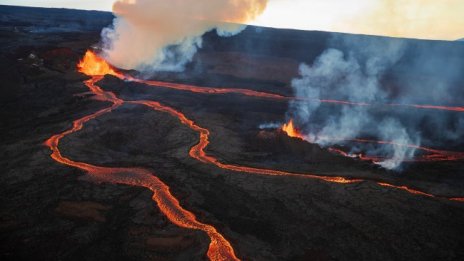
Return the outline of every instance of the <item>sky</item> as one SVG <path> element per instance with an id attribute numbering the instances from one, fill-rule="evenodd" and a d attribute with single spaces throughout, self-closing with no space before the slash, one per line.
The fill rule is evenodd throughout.
<path id="1" fill-rule="evenodd" d="M 266 12 L 251 24 L 281 28 L 288 28 L 308 30 L 318 30 L 403 37 L 430 39 L 453 40 L 464 38 L 464 0 L 338 0 L 270 0 Z M 0 4 L 35 6 L 72 8 L 110 11 L 114 0 L 64 0 L 60 1 L 52 0 L 0 0 Z"/>

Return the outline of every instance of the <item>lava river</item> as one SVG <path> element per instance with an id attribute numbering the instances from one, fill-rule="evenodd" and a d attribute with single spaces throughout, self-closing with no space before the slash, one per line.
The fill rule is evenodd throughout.
<path id="1" fill-rule="evenodd" d="M 318 102 L 339 105 L 364 106 L 376 106 L 399 107 L 407 107 L 419 109 L 424 109 L 448 111 L 460 112 L 464 112 L 464 106 L 447 106 L 429 105 L 407 104 L 392 103 L 382 104 L 373 104 L 362 102 L 358 102 L 330 99 L 303 99 L 295 97 L 247 89 L 235 88 L 222 88 L 197 86 L 189 84 L 185 84 L 169 82 L 139 79 L 132 76 L 121 73 L 112 68 L 109 64 L 105 62 L 95 64 L 94 61 L 99 58 L 92 52 L 88 50 L 82 63 L 89 65 L 84 67 L 86 71 L 85 73 L 89 75 L 95 75 L 95 71 L 107 70 L 105 74 L 110 74 L 121 79 L 143 84 L 153 87 L 161 88 L 165 88 L 202 94 L 239 94 L 247 96 L 272 99 L 284 101 L 292 100 L 302 102 Z"/>
<path id="2" fill-rule="evenodd" d="M 98 111 L 94 113 L 74 121 L 72 128 L 61 133 L 51 136 L 45 143 L 52 152 L 51 157 L 59 163 L 80 169 L 86 172 L 89 177 L 96 181 L 144 187 L 150 189 L 153 193 L 152 199 L 156 202 L 162 213 L 173 223 L 184 228 L 202 230 L 210 237 L 210 243 L 207 255 L 210 260 L 238 260 L 231 245 L 213 226 L 201 223 L 196 219 L 195 215 L 182 207 L 177 199 L 171 194 L 168 186 L 148 170 L 140 168 L 114 168 L 91 165 L 87 163 L 74 161 L 62 155 L 59 149 L 59 142 L 63 138 L 82 129 L 85 123 L 112 111 L 124 104 L 124 101 L 116 97 L 113 93 L 104 91 L 95 84 L 103 78 L 102 75 L 112 71 L 107 67 L 98 67 L 88 71 L 85 63 L 83 61 L 79 66 L 81 72 L 92 75 L 92 79 L 85 82 L 86 86 L 101 100 L 111 102 L 112 106 Z"/>
<path id="3" fill-rule="evenodd" d="M 132 76 L 113 71 L 111 74 L 121 79 L 143 84 L 153 87 L 160 88 L 165 88 L 196 93 L 203 94 L 238 94 L 252 97 L 265 98 L 286 101 L 291 100 L 301 102 L 317 102 L 329 104 L 340 105 L 360 106 L 381 107 L 406 107 L 418 109 L 424 109 L 444 111 L 464 112 L 464 106 L 446 106 L 428 105 L 410 104 L 388 103 L 384 104 L 378 103 L 372 103 L 358 102 L 330 99 L 304 99 L 290 96 L 286 96 L 278 94 L 239 88 L 228 88 L 206 87 L 187 84 L 159 81 L 138 79 Z"/>
<path id="4" fill-rule="evenodd" d="M 199 134 L 199 142 L 189 150 L 189 155 L 197 160 L 206 164 L 210 164 L 222 169 L 250 174 L 289 177 L 321 180 L 326 182 L 346 184 L 363 182 L 367 179 L 350 178 L 337 176 L 320 175 L 309 173 L 295 173 L 278 170 L 249 167 L 222 163 L 216 158 L 207 154 L 205 150 L 209 143 L 210 130 L 198 125 L 181 112 L 173 108 L 161 104 L 155 101 L 125 101 L 117 97 L 114 93 L 105 91 L 96 85 L 107 73 L 124 79 L 156 86 L 207 94 L 215 94 L 238 93 L 250 96 L 277 99 L 289 99 L 289 97 L 243 89 L 228 89 L 224 88 L 218 89 L 179 84 L 150 81 L 145 81 L 125 76 L 114 69 L 92 52 L 88 51 L 78 67 L 79 71 L 93 77 L 85 82 L 86 86 L 92 91 L 99 100 L 111 102 L 111 106 L 81 118 L 74 121 L 72 128 L 49 138 L 45 143 L 52 152 L 51 157 L 59 163 L 85 171 L 89 177 L 96 181 L 144 187 L 150 189 L 153 193 L 152 199 L 156 202 L 163 214 L 174 224 L 180 227 L 204 231 L 211 239 L 207 255 L 210 260 L 238 260 L 230 243 L 212 226 L 199 222 L 193 213 L 183 208 L 179 202 L 170 192 L 169 187 L 158 178 L 151 171 L 140 168 L 115 168 L 92 165 L 84 162 L 74 161 L 62 155 L 59 146 L 60 140 L 65 137 L 81 130 L 87 122 L 111 112 L 125 103 L 138 104 L 150 107 L 155 110 L 167 113 L 176 118 L 183 124 Z M 464 201 L 464 198 L 457 198 L 445 197 L 431 194 L 405 186 L 370 180 L 381 186 L 405 191 L 412 194 L 457 201 Z"/>

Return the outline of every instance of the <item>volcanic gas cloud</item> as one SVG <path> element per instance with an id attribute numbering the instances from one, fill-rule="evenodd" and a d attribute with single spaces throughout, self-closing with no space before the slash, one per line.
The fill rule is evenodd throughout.
<path id="1" fill-rule="evenodd" d="M 406 39 L 391 39 L 387 41 L 371 39 L 357 39 L 356 44 L 349 41 L 334 38 L 331 43 L 338 47 L 325 50 L 311 65 L 304 64 L 300 65 L 300 76 L 291 82 L 296 98 L 291 102 L 287 115 L 305 140 L 325 146 L 341 145 L 348 148 L 348 155 L 364 153 L 373 158 L 383 159 L 375 162 L 387 169 L 399 169 L 402 163 L 413 158 L 418 147 L 422 144 L 437 146 L 449 146 L 464 137 L 464 119 L 462 113 L 419 110 L 413 108 L 428 108 L 423 104 L 461 104 L 464 95 L 458 84 L 454 84 L 464 68 L 464 62 L 458 59 L 454 60 L 444 59 L 442 54 L 433 54 L 410 44 Z M 345 100 L 348 106 L 328 106 L 321 102 L 325 99 Z M 377 143 L 352 141 L 366 138 L 384 142 Z M 406 67 L 409 75 L 417 75 L 413 79 L 400 72 Z M 378 106 L 356 106 L 352 104 L 377 104 Z M 425 80 L 417 82 L 418 76 Z M 405 104 L 411 108 L 406 110 Z"/>
<path id="2" fill-rule="evenodd" d="M 244 28 L 242 24 L 252 20 L 264 11 L 268 0 L 138 0 L 117 0 L 113 6 L 113 11 L 116 16 L 112 27 L 102 31 L 104 55 L 107 61 L 119 68 L 128 69 L 134 69 L 144 72 L 150 72 L 158 70 L 182 70 L 184 65 L 192 59 L 198 47 L 202 45 L 202 35 L 206 32 L 216 29 L 218 34 L 226 36 L 235 34 Z"/>

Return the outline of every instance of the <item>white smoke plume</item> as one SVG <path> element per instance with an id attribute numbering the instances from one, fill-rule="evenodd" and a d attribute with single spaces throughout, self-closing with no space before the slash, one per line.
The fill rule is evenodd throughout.
<path id="1" fill-rule="evenodd" d="M 207 32 L 216 29 L 221 36 L 229 36 L 239 32 L 245 27 L 241 24 L 251 21 L 264 11 L 268 0 L 117 0 L 113 6 L 113 11 L 116 16 L 112 27 L 104 29 L 102 33 L 103 43 L 103 54 L 110 63 L 120 68 L 127 69 L 134 69 L 144 72 L 165 70 L 174 71 L 182 70 L 185 64 L 191 60 L 197 50 L 202 44 L 202 35 Z"/>
<path id="2" fill-rule="evenodd" d="M 354 102 L 373 103 L 387 103 L 390 95 L 381 85 L 381 79 L 384 73 L 402 57 L 404 50 L 404 45 L 402 41 L 389 40 L 366 44 L 354 51 L 343 52 L 337 49 L 328 49 L 318 57 L 312 66 L 304 64 L 300 65 L 300 77 L 292 81 L 292 86 L 298 99 L 291 103 L 288 116 L 294 119 L 309 141 L 325 146 L 348 143 L 355 139 L 368 137 L 373 139 L 390 141 L 393 145 L 374 146 L 370 144 L 365 146 L 352 148 L 352 152 L 359 150 L 388 158 L 378 164 L 388 169 L 398 169 L 404 160 L 414 156 L 415 147 L 403 145 L 418 145 L 419 138 L 412 138 L 404 125 L 399 121 L 388 115 L 377 116 L 368 106 L 346 106 L 330 105 L 322 106 L 318 99 L 334 99 Z"/>

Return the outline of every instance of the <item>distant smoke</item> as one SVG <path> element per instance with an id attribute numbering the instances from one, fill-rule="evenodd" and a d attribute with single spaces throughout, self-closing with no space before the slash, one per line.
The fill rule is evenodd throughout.
<path id="1" fill-rule="evenodd" d="M 432 48 L 417 46 L 408 49 L 407 41 L 396 39 L 374 38 L 364 37 L 353 39 L 347 37 L 334 40 L 340 49 L 328 49 L 321 54 L 311 66 L 304 64 L 300 65 L 300 77 L 291 82 L 297 99 L 291 102 L 287 117 L 294 119 L 297 126 L 306 136 L 308 141 L 317 143 L 323 146 L 330 146 L 336 144 L 350 146 L 352 153 L 364 152 L 370 155 L 387 158 L 378 164 L 388 169 L 399 169 L 403 161 L 412 158 L 415 153 L 415 147 L 402 145 L 419 145 L 425 138 L 428 143 L 441 145 L 452 140 L 462 142 L 464 137 L 463 118 L 462 113 L 449 113 L 382 106 L 347 106 L 323 104 L 316 101 L 303 101 L 307 99 L 332 99 L 375 104 L 400 103 L 407 104 L 428 104 L 442 105 L 450 103 L 462 103 L 463 92 L 456 83 L 457 77 L 463 77 L 460 73 L 464 68 L 464 62 L 461 58 L 451 59 L 448 54 L 439 53 L 446 48 L 436 48 L 435 53 L 430 55 Z M 365 144 L 354 143 L 349 141 L 358 138 L 392 141 L 393 145 Z M 464 49 L 455 49 L 455 55 L 461 54 Z M 430 76 L 428 80 L 421 79 L 424 75 Z"/>
<path id="2" fill-rule="evenodd" d="M 263 123 L 265 124 L 261 124 L 257 127 L 262 130 L 271 129 L 277 129 L 281 127 L 282 125 L 282 123 Z"/>
<path id="3" fill-rule="evenodd" d="M 252 20 L 262 13 L 266 6 L 268 0 L 120 0 L 115 2 L 113 10 L 116 16 L 112 27 L 104 29 L 102 33 L 105 57 L 111 64 L 124 69 L 134 69 L 146 72 L 161 70 L 167 70 L 174 71 L 183 69 L 184 65 L 192 59 L 196 51 L 202 44 L 202 35 L 211 30 L 216 29 L 218 34 L 222 36 L 229 36 L 239 32 L 245 28 L 238 23 L 245 23 Z"/>

